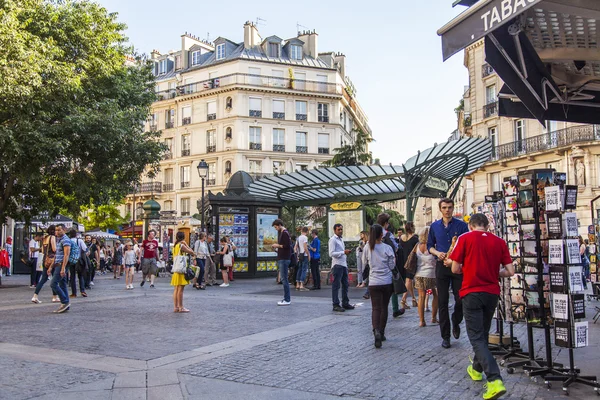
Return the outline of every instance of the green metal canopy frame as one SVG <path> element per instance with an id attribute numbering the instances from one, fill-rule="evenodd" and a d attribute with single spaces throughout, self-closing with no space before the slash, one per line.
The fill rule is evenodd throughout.
<path id="1" fill-rule="evenodd" d="M 491 157 L 491 143 L 486 139 L 467 138 L 437 145 L 417 154 L 401 166 L 386 166 L 376 165 L 335 167 L 314 169 L 263 178 L 250 184 L 248 190 L 253 195 L 278 199 L 287 207 L 312 206 L 326 206 L 334 202 L 345 201 L 357 201 L 366 204 L 372 204 L 403 199 L 407 199 L 407 220 L 413 220 L 416 204 L 419 197 L 439 198 L 449 196 L 454 197 L 464 176 L 473 172 Z"/>

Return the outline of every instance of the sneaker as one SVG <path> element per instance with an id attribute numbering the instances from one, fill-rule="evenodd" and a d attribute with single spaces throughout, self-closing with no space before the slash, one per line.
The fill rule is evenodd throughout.
<path id="1" fill-rule="evenodd" d="M 155 288 L 155 286 L 156 285 L 152 284 L 151 283 L 150 288 Z"/>
<path id="2" fill-rule="evenodd" d="M 90 286 L 94 286 L 94 282 L 92 280 L 90 283 Z"/>
<path id="3" fill-rule="evenodd" d="M 140 283 L 140 287 L 143 287 L 145 283 L 145 280 L 142 280 Z"/>
<path id="4" fill-rule="evenodd" d="M 393 313 L 393 317 L 396 318 L 401 316 L 405 313 L 405 309 L 399 309 L 398 311 L 394 311 Z"/>
<path id="5" fill-rule="evenodd" d="M 43 302 L 38 299 L 39 298 L 34 297 L 30 300 L 34 303 L 36 304 L 40 304 Z"/>
<path id="6" fill-rule="evenodd" d="M 338 305 L 334 305 L 333 307 L 333 311 L 336 312 L 345 312 L 345 309 L 342 307 Z"/>
<path id="7" fill-rule="evenodd" d="M 222 287 L 229 287 L 229 284 L 228 283 L 224 283 L 218 286 Z"/>
<path id="8" fill-rule="evenodd" d="M 483 399 L 488 400 L 493 399 L 497 399 L 506 393 L 506 389 L 504 385 L 502 380 L 498 379 L 492 382 L 488 382 L 483 386 L 486 390 L 483 395 Z"/>
<path id="9" fill-rule="evenodd" d="M 81 293 L 82 297 L 88 297 L 86 292 L 83 292 Z"/>
<path id="10" fill-rule="evenodd" d="M 451 344 L 449 339 L 443 339 L 442 343 L 442 347 L 447 349 L 451 347 Z"/>
<path id="11" fill-rule="evenodd" d="M 61 305 L 56 311 L 56 313 L 63 313 L 69 310 L 70 306 L 70 304 L 68 303 L 66 304 L 61 304 Z"/>
<path id="12" fill-rule="evenodd" d="M 476 371 L 473 367 L 471 363 L 467 368 L 467 372 L 470 377 L 473 381 L 481 381 L 483 378 L 483 373 Z"/>
<path id="13" fill-rule="evenodd" d="M 31 289 L 32 288 L 36 288 L 36 285 L 30 285 L 29 288 Z"/>
<path id="14" fill-rule="evenodd" d="M 291 303 L 291 301 L 287 301 L 283 300 L 277 303 L 278 306 L 289 306 Z"/>
<path id="15" fill-rule="evenodd" d="M 382 346 L 382 341 L 381 332 L 378 330 L 376 329 L 373 331 L 374 335 L 374 346 L 377 348 L 381 348 Z"/>
<path id="16" fill-rule="evenodd" d="M 345 310 L 351 310 L 355 309 L 355 306 L 350 304 L 347 304 L 342 306 Z"/>
<path id="17" fill-rule="evenodd" d="M 455 324 L 457 325 L 454 325 L 452 331 L 454 338 L 458 340 L 460 337 L 461 329 L 459 324 Z"/>

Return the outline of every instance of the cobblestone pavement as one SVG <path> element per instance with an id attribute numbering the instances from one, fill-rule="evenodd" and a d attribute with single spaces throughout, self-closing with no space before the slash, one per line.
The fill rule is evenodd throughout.
<path id="1" fill-rule="evenodd" d="M 471 349 L 465 334 L 448 350 L 441 349 L 438 325 L 419 328 L 416 310 L 411 309 L 401 318 L 389 321 L 383 349 L 374 350 L 370 328 L 370 304 L 361 298 L 363 289 L 351 289 L 350 298 L 359 305 L 354 311 L 334 315 L 331 310 L 330 289 L 325 287 L 321 292 L 292 292 L 292 306 L 279 308 L 275 304 L 282 296 L 282 287 L 275 285 L 273 279 L 237 280 L 228 288 L 209 287 L 203 292 L 185 288 L 184 304 L 193 311 L 188 314 L 172 313 L 172 290 L 166 278 L 159 279 L 155 289 L 139 286 L 140 275 L 135 275 L 138 282 L 133 291 L 124 291 L 124 281 L 101 275 L 87 298 L 72 299 L 72 311 L 59 315 L 51 313 L 57 306 L 50 302 L 50 288 L 45 286 L 40 297 L 44 304 L 36 305 L 30 302 L 32 289 L 27 289 L 28 277 L 13 276 L 2 282 L 11 286 L 0 290 L 0 399 L 218 399 L 333 399 L 341 397 L 359 399 L 481 399 L 482 384 L 471 382 L 465 371 Z M 549 391 L 541 378 L 536 383 L 520 371 L 510 375 L 502 370 L 508 391 L 506 399 L 546 399 L 565 398 L 557 382 Z M 587 308 L 590 325 L 590 347 L 575 351 L 576 363 L 587 373 L 600 373 L 599 348 L 600 325 L 591 323 L 593 308 Z M 574 384 L 570 390 L 570 398 L 586 399 L 595 397 L 593 388 Z M 536 332 L 534 347 L 538 355 L 544 355 L 542 332 Z M 526 341 L 524 326 L 518 325 L 515 331 L 522 343 Z M 554 348 L 558 361 L 566 361 L 567 351 Z"/>

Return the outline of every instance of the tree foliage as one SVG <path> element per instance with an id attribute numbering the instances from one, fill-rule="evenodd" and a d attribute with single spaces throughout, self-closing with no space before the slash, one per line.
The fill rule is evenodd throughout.
<path id="1" fill-rule="evenodd" d="M 100 205 L 121 200 L 145 170 L 156 170 L 164 146 L 158 142 L 160 132 L 144 132 L 143 126 L 155 97 L 151 65 L 139 57 L 132 63 L 133 50 L 125 45 L 124 25 L 99 5 L 88 1 L 0 0 L 0 114 L 0 224 L 8 217 L 27 220 L 40 211 L 48 211 L 53 214 L 64 208 L 75 214 L 82 205 Z"/>
<path id="2" fill-rule="evenodd" d="M 334 149 L 335 154 L 334 154 L 333 158 L 323 163 L 323 165 L 331 167 L 336 166 L 349 166 L 370 165 L 372 162 L 372 156 L 368 149 L 368 144 L 372 142 L 373 140 L 370 135 L 366 133 L 360 128 L 356 128 L 351 132 L 355 138 L 353 143 L 346 144 L 339 148 Z"/>
<path id="3" fill-rule="evenodd" d="M 129 222 L 130 216 L 122 217 L 119 210 L 115 204 L 107 204 L 94 207 L 86 211 L 82 220 L 80 217 L 79 221 L 83 223 L 87 231 L 95 229 L 108 230 L 115 230 L 120 227 L 120 226 Z"/>

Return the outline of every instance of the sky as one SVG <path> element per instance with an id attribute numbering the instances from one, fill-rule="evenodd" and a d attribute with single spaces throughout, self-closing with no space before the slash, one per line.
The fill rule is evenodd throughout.
<path id="1" fill-rule="evenodd" d="M 163 0 L 96 0 L 110 12 L 117 12 L 119 20 L 128 26 L 126 33 L 131 43 L 138 51 L 146 53 L 156 49 L 163 53 L 181 46 L 181 34 L 188 32 L 201 38 L 213 40 L 221 36 L 239 43 L 243 41 L 243 25 L 247 20 L 259 22 L 259 32 L 263 38 L 274 35 L 287 39 L 296 36 L 298 23 L 301 30 L 316 30 L 319 36 L 318 52 L 334 51 L 346 54 L 346 74 L 356 86 L 357 99 L 367 116 L 375 141 L 371 146 L 374 158 L 379 158 L 382 164 L 400 165 L 419 151 L 445 141 L 456 128 L 457 122 L 454 111 L 468 83 L 468 71 L 463 65 L 463 54 L 459 53 L 446 62 L 442 63 L 441 40 L 436 31 L 462 11 L 463 7 L 452 8 L 452 0 L 426 0 L 364 1 L 350 0 L 341 2 L 306 0 L 295 2 L 256 0 L 252 1 L 230 0 L 226 3 L 178 0 L 171 3 Z"/>

